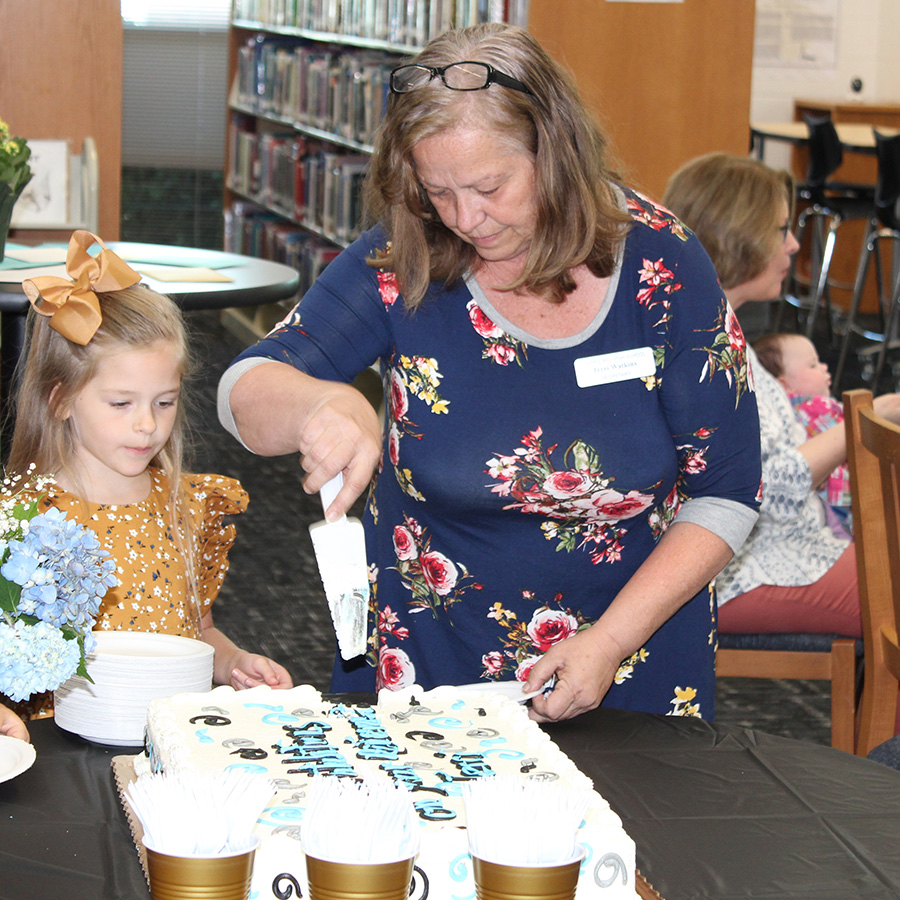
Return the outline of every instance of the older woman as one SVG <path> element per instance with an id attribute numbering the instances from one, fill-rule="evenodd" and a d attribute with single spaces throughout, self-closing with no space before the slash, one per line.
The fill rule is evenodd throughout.
<path id="1" fill-rule="evenodd" d="M 335 690 L 518 679 L 531 690 L 556 677 L 554 690 L 534 698 L 531 715 L 540 720 L 567 718 L 600 704 L 675 714 L 713 715 L 715 603 L 709 583 L 743 541 L 755 521 L 760 470 L 756 403 L 747 383 L 743 341 L 729 326 L 726 304 L 706 254 L 667 212 L 615 183 L 605 163 L 605 142 L 564 74 L 524 30 L 496 24 L 446 33 L 391 75 L 393 96 L 375 148 L 366 190 L 368 209 L 378 223 L 335 260 L 280 327 L 233 362 L 220 385 L 220 418 L 253 451 L 265 454 L 301 453 L 308 493 L 343 471 L 344 487 L 327 512 L 333 518 L 343 513 L 377 473 L 366 507 L 367 548 L 374 579 L 369 657 L 335 664 Z M 384 375 L 387 418 L 384 431 L 371 407 L 348 382 L 379 358 Z"/>
<path id="2" fill-rule="evenodd" d="M 758 521 L 749 538 L 717 580 L 720 631 L 736 633 L 810 632 L 860 636 L 861 628 L 855 549 L 848 536 L 836 536 L 827 520 L 826 508 L 816 490 L 836 467 L 847 460 L 844 426 L 834 426 L 810 439 L 798 421 L 784 388 L 759 362 L 751 348 L 751 363 L 759 409 L 762 441 L 763 499 Z M 711 256 L 731 306 L 739 313 L 746 303 L 776 299 L 798 244 L 790 229 L 793 183 L 791 177 L 750 158 L 717 153 L 693 159 L 671 177 L 663 202 L 693 230 Z M 879 413 L 900 423 L 900 396 L 893 394 L 875 399 Z"/>

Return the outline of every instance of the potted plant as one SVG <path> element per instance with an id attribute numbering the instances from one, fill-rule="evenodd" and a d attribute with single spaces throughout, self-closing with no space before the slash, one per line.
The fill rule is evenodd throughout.
<path id="1" fill-rule="evenodd" d="M 32 171 L 28 163 L 31 152 L 24 138 L 11 137 L 8 124 L 0 118 L 0 262 L 3 259 L 6 239 L 9 229 L 13 208 L 19 196 L 32 177 Z"/>

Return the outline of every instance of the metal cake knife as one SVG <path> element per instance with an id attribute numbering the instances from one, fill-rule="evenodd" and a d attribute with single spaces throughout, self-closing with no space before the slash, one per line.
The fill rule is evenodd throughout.
<path id="1" fill-rule="evenodd" d="M 318 567 L 331 614 L 341 656 L 345 661 L 366 653 L 366 648 L 369 589 L 367 561 L 363 526 L 359 519 L 345 516 L 335 522 L 319 521 L 309 526 Z M 320 489 L 320 494 L 323 510 L 327 510 L 343 485 L 343 479 L 340 473 Z"/>

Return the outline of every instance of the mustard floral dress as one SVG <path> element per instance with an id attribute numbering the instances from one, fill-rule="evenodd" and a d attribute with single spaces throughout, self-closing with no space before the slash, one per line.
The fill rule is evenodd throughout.
<path id="1" fill-rule="evenodd" d="M 242 354 L 225 375 L 222 387 L 248 367 L 271 359 L 321 378 L 347 382 L 379 359 L 384 379 L 386 420 L 382 462 L 364 514 L 372 591 L 368 656 L 349 661 L 337 658 L 331 687 L 345 691 L 526 679 L 535 661 L 553 645 L 594 624 L 652 551 L 673 520 L 688 521 L 720 535 L 735 549 L 756 521 L 760 480 L 759 424 L 743 336 L 700 243 L 671 214 L 638 195 L 622 189 L 619 204 L 633 216 L 602 308 L 584 332 L 564 339 L 541 339 L 505 319 L 471 277 L 450 285 L 435 283 L 415 313 L 406 310 L 393 273 L 368 264 L 385 250 L 387 235 L 379 227 L 367 232 L 330 264 L 293 312 L 268 337 Z M 603 705 L 678 715 L 714 716 L 716 608 L 714 587 L 705 585 L 621 666 Z"/>
<path id="2" fill-rule="evenodd" d="M 245 511 L 249 497 L 237 480 L 216 474 L 184 474 L 181 480 L 190 527 L 195 537 L 195 575 L 198 589 L 199 611 L 191 599 L 187 588 L 185 557 L 173 538 L 168 507 L 170 480 L 163 470 L 150 468 L 152 484 L 148 498 L 140 503 L 113 505 L 87 503 L 72 494 L 50 485 L 43 496 L 42 505 L 57 507 L 73 519 L 90 526 L 115 562 L 118 586 L 109 590 L 102 602 L 94 630 L 157 632 L 194 638 L 200 638 L 200 618 L 208 612 L 218 594 L 228 570 L 228 553 L 234 542 L 236 529 L 225 517 Z M 48 714 L 53 695 L 38 695 L 21 704 L 6 703 L 28 718 Z"/>

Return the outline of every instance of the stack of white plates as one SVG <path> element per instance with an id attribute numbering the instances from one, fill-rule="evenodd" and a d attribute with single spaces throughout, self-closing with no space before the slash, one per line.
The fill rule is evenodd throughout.
<path id="1" fill-rule="evenodd" d="M 213 648 L 201 641 L 179 636 L 137 632 L 95 632 L 97 647 L 86 659 L 87 670 L 93 682 L 75 675 L 54 691 L 56 724 L 88 740 L 109 745 L 138 746 L 143 745 L 147 706 L 150 700 L 183 692 L 204 692 L 210 690 L 213 676 Z"/>

